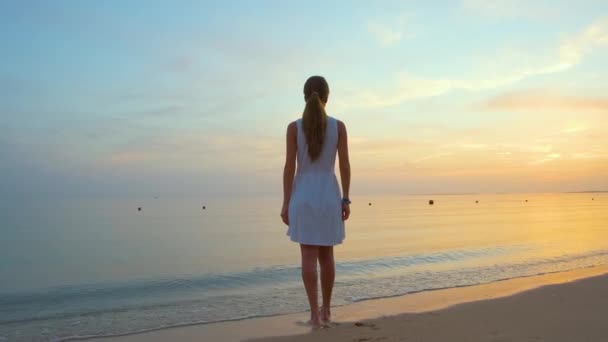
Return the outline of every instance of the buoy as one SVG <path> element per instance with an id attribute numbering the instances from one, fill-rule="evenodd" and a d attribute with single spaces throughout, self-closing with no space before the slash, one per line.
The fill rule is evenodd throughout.
<path id="1" fill-rule="evenodd" d="M 433 205 L 434 203 L 434 201 L 433 200 L 429 200 L 429 205 Z"/>
<path id="2" fill-rule="evenodd" d="M 138 207 L 138 211 L 141 211 L 143 209 L 140 207 Z"/>

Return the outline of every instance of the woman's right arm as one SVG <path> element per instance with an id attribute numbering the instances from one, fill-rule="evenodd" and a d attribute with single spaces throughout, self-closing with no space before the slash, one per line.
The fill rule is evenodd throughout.
<path id="1" fill-rule="evenodd" d="M 297 127 L 295 122 L 293 122 L 288 125 L 286 136 L 286 155 L 283 176 L 283 203 L 281 211 L 281 216 L 284 223 L 288 225 L 289 224 L 288 215 L 288 209 L 292 191 L 294 176 L 296 169 L 297 139 Z"/>
<path id="2" fill-rule="evenodd" d="M 343 198 L 349 198 L 350 183 L 351 177 L 351 172 L 349 158 L 346 126 L 342 121 L 338 121 L 338 148 L 339 164 L 342 188 Z M 343 219 L 345 220 L 349 218 L 350 212 L 350 208 L 348 204 L 343 204 Z"/>

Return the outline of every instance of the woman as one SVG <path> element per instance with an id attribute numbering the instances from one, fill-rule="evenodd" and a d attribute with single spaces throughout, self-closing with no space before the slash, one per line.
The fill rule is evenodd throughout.
<path id="1" fill-rule="evenodd" d="M 345 236 L 344 229 L 344 222 L 350 215 L 349 189 L 350 185 L 350 167 L 348 153 L 346 128 L 344 123 L 326 114 L 325 109 L 329 94 L 329 86 L 322 76 L 312 76 L 305 82 L 304 89 L 305 108 L 302 117 L 288 125 L 286 157 L 283 180 L 284 196 L 281 214 L 283 222 L 289 226 L 287 234 L 291 240 L 300 244 L 302 263 L 302 277 L 311 310 L 310 323 L 316 327 L 330 322 L 331 297 L 335 276 L 335 266 L 332 246 L 342 243 Z M 321 275 L 322 305 L 319 309 L 317 297 L 317 259 L 320 265 Z M 339 161 L 342 189 L 342 198 L 337 180 L 334 173 L 336 152 L 339 156 Z"/>

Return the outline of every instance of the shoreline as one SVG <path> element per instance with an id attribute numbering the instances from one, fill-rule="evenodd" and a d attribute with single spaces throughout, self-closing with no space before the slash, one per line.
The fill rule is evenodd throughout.
<path id="1" fill-rule="evenodd" d="M 418 314 L 451 308 L 459 305 L 508 297 L 550 285 L 569 283 L 574 281 L 608 274 L 608 265 L 596 266 L 566 271 L 501 280 L 483 284 L 418 292 L 397 296 L 366 300 L 333 308 L 333 319 L 340 324 L 336 328 L 322 329 L 323 333 L 335 330 L 344 330 L 343 326 L 356 321 L 380 320 L 406 314 Z M 160 328 L 156 330 L 117 336 L 73 338 L 69 340 L 79 340 L 117 342 L 161 341 L 171 340 L 182 341 L 199 341 L 203 339 L 231 342 L 262 339 L 284 336 L 310 335 L 310 328 L 304 324 L 308 317 L 308 312 L 295 313 L 205 324 L 195 324 L 176 327 Z"/>

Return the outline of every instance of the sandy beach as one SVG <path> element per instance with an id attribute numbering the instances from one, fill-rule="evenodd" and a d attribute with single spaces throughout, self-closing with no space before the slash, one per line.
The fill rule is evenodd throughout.
<path id="1" fill-rule="evenodd" d="M 307 318 L 307 313 L 302 313 L 205 325 L 196 325 L 97 340 L 109 342 L 168 341 L 240 341 L 247 340 L 259 342 L 294 341 L 507 341 L 605 341 L 608 337 L 608 327 L 605 323 L 608 312 L 608 265 L 563 272 L 507 280 L 474 286 L 423 292 L 396 297 L 365 301 L 334 309 L 334 319 L 337 323 L 334 327 L 313 331 L 301 323 Z"/>
<path id="2" fill-rule="evenodd" d="M 557 285 L 550 285 L 507 297 L 458 305 L 443 310 L 414 314 L 406 314 L 373 320 L 344 323 L 333 328 L 294 337 L 269 338 L 256 340 L 257 342 L 300 341 L 422 341 L 480 341 L 577 341 L 608 341 L 608 328 L 606 324 L 608 315 L 608 274 Z"/>

